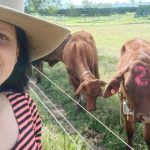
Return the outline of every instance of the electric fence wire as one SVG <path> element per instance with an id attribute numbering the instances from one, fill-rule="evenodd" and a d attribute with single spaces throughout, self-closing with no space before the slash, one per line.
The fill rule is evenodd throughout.
<path id="1" fill-rule="evenodd" d="M 92 150 L 92 148 L 87 142 L 84 138 L 74 127 L 67 119 L 58 109 L 52 102 L 45 94 L 32 80 L 32 79 L 28 77 L 30 80 L 30 81 L 38 90 L 43 96 L 44 97 L 49 101 L 51 105 L 55 108 L 60 115 L 70 126 L 78 135 L 84 142 L 84 144 L 85 142 L 87 146 Z"/>
<path id="2" fill-rule="evenodd" d="M 116 137 L 123 143 L 127 146 L 132 150 L 134 150 L 134 148 L 133 148 L 129 145 L 115 133 L 108 127 L 102 122 L 93 115 L 88 111 L 74 99 L 61 88 L 46 76 L 35 67 L 32 65 L 33 69 L 34 69 L 38 72 L 50 82 L 56 87 L 63 93 L 67 96 L 78 105 L 92 117 L 104 127 Z"/>
<path id="3" fill-rule="evenodd" d="M 47 132 L 48 133 L 50 134 L 52 138 L 50 139 L 53 139 L 54 142 L 56 139 L 56 135 L 55 137 L 53 133 L 52 132 L 52 131 L 49 130 L 42 119 L 41 117 L 42 127 L 43 125 L 42 130 L 44 128 Z M 38 97 L 37 94 L 32 92 L 36 98 Z M 63 150 L 59 147 L 59 149 L 57 150 Z M 57 145 L 57 149 L 58 147 L 59 145 Z M 38 99 L 37 100 L 38 102 Z"/>
<path id="4" fill-rule="evenodd" d="M 80 150 L 80 149 L 76 143 L 75 143 L 73 139 L 62 125 L 55 116 L 45 104 L 45 103 L 41 101 L 37 95 L 36 96 L 36 97 L 39 101 L 51 115 L 59 125 L 70 139 L 71 139 L 72 143 L 76 146 L 78 150 Z M 36 93 L 34 89 L 30 87 L 28 88 L 34 93 Z"/>

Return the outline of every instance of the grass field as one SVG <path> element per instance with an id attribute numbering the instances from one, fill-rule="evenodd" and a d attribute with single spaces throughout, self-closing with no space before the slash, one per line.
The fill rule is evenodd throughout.
<path id="1" fill-rule="evenodd" d="M 107 81 L 111 78 L 115 71 L 115 68 L 118 60 L 119 54 L 120 49 L 124 43 L 128 40 L 138 37 L 143 38 L 146 40 L 150 41 L 150 18 L 133 18 L 134 14 L 128 14 L 124 15 L 116 15 L 108 17 L 95 17 L 91 18 L 89 17 L 85 18 L 77 17 L 79 18 L 64 17 L 60 18 L 52 17 L 44 17 L 49 20 L 68 27 L 71 31 L 73 33 L 77 31 L 84 30 L 90 32 L 93 36 L 95 40 L 98 51 L 99 63 L 99 68 L 100 78 Z M 89 116 L 86 112 L 82 112 L 76 116 L 75 105 L 69 98 L 64 95 L 55 87 L 45 79 L 43 77 L 40 85 L 39 85 L 53 102 L 58 106 L 60 110 L 63 110 L 63 112 L 67 118 L 75 127 L 80 133 L 84 133 L 85 129 L 89 129 L 98 134 L 105 135 L 102 141 L 95 143 L 102 147 L 108 150 L 121 150 L 125 149 L 125 145 L 119 140 L 100 124 Z M 126 136 L 124 131 L 123 126 L 120 122 L 119 101 L 117 95 L 105 100 L 98 97 L 97 104 L 97 110 L 91 114 L 95 116 L 121 137 L 126 141 Z M 73 150 L 77 149 L 70 143 L 64 143 L 65 139 L 69 138 L 63 134 L 65 133 L 61 130 L 60 130 L 56 123 L 47 113 L 42 106 L 38 102 L 41 115 L 44 122 L 46 126 L 44 128 L 43 141 L 44 149 L 49 150 L 49 149 L 53 150 L 58 149 Z M 69 84 L 67 75 L 64 64 L 58 62 L 54 67 L 50 68 L 47 64 L 44 64 L 44 72 L 51 80 L 57 84 L 69 94 L 69 95 L 74 96 L 72 88 Z M 146 146 L 143 140 L 142 135 L 142 124 L 137 124 L 137 131 L 135 135 L 135 144 L 134 148 L 137 150 L 146 150 Z M 80 147 L 80 149 L 86 150 L 85 146 L 79 137 L 75 136 L 72 132 L 72 136 Z M 94 145 L 90 138 L 89 142 Z M 52 131 L 52 136 L 48 133 Z M 54 140 L 53 135 L 58 140 Z M 49 132 L 45 130 L 49 128 Z M 49 103 L 47 105 L 50 109 Z M 95 150 L 99 148 L 97 147 Z"/>

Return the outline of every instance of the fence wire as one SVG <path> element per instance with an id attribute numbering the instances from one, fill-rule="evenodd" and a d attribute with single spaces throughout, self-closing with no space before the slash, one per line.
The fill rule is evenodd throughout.
<path id="1" fill-rule="evenodd" d="M 45 94 L 32 80 L 33 79 L 29 78 L 31 83 L 35 86 L 45 99 L 47 99 L 50 103 L 57 111 L 59 114 L 67 123 L 71 128 L 72 129 L 76 132 L 79 137 L 84 141 L 84 144 L 85 142 L 87 146 L 92 150 L 92 148 L 87 142 L 84 138 L 74 127 L 68 120 L 59 110 L 53 103 Z M 33 89 L 33 87 L 32 89 L 30 85 L 29 89 L 30 87 L 31 91 L 35 92 Z M 37 96 L 36 94 L 36 98 L 41 102 Z M 45 109 L 50 109 L 48 107 Z M 45 107 L 43 104 L 43 103 L 41 104 Z M 61 124 L 59 121 L 58 122 Z"/>
<path id="2" fill-rule="evenodd" d="M 74 140 L 66 130 L 55 116 L 52 112 L 45 104 L 43 101 L 41 101 L 37 95 L 35 95 L 38 100 L 50 114 L 55 120 L 63 130 L 70 139 L 75 146 L 76 146 L 78 150 L 80 150 L 80 149 L 76 143 L 75 144 Z M 35 93 L 36 93 L 33 88 L 29 87 L 32 92 Z"/>
<path id="3" fill-rule="evenodd" d="M 51 83 L 56 87 L 64 94 L 68 97 L 75 103 L 78 105 L 86 112 L 93 118 L 98 122 L 111 133 L 116 137 L 123 143 L 132 150 L 134 150 L 134 148 L 133 148 L 129 145 L 121 138 L 108 127 L 101 121 L 88 111 L 81 105 L 73 98 L 61 88 L 51 80 L 45 75 L 36 68 L 37 67 L 32 66 L 33 68 L 34 69 L 38 72 Z"/>

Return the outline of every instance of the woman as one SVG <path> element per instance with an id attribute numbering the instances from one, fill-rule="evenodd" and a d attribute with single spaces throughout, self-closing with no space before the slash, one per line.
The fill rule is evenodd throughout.
<path id="1" fill-rule="evenodd" d="M 0 85 L 0 125 L 0 150 L 41 150 L 42 146 L 40 138 L 41 134 L 41 122 L 36 106 L 29 95 L 26 92 L 28 84 L 28 80 L 25 74 L 30 65 L 30 60 L 35 60 L 47 54 L 58 46 L 69 33 L 69 30 L 59 26 L 31 16 L 26 14 L 22 12 L 23 8 L 23 0 L 15 0 L 12 5 L 12 0 L 1 0 L 0 3 Z"/>

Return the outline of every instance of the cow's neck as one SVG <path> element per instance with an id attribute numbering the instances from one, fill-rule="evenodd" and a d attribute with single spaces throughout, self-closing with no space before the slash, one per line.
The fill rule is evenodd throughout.
<path id="1" fill-rule="evenodd" d="M 83 72 L 80 77 L 80 82 L 82 82 L 86 80 L 95 78 L 93 74 L 92 75 L 91 71 L 87 70 Z"/>

